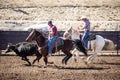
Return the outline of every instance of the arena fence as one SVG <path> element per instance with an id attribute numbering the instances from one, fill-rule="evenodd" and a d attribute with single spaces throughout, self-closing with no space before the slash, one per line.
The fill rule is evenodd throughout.
<path id="1" fill-rule="evenodd" d="M 0 31 L 0 50 L 2 50 L 6 49 L 6 48 L 8 44 L 9 43 L 13 43 L 14 44 L 25 41 L 25 40 L 29 34 L 31 32 L 25 31 Z M 92 31 L 91 33 L 99 34 L 100 35 L 104 37 L 105 38 L 112 40 L 114 43 L 115 44 L 117 45 L 114 51 L 116 51 L 117 56 L 118 55 L 120 48 L 120 31 Z M 59 31 L 61 37 L 63 35 L 64 31 Z"/>

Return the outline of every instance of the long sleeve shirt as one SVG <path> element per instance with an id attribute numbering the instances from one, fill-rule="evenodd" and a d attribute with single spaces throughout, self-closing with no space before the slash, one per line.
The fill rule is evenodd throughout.
<path id="1" fill-rule="evenodd" d="M 90 21 L 89 20 L 85 20 L 84 23 L 83 27 L 85 31 L 88 30 L 90 30 Z"/>

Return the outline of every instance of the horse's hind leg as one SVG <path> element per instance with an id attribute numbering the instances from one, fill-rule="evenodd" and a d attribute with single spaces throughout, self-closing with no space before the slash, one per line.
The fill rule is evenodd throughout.
<path id="1" fill-rule="evenodd" d="M 67 64 L 67 62 L 72 56 L 72 55 L 69 51 L 62 61 L 63 64 Z"/>
<path id="2" fill-rule="evenodd" d="M 104 45 L 104 42 L 103 44 L 99 45 L 101 44 L 97 44 L 100 46 L 96 46 L 94 50 L 95 50 L 94 54 L 93 54 L 87 58 L 88 64 L 93 63 L 93 61 L 97 56 L 97 55 L 102 49 Z"/>

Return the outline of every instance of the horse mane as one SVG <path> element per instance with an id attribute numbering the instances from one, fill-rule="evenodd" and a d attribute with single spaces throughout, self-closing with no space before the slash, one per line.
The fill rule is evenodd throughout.
<path id="1" fill-rule="evenodd" d="M 44 34 L 43 33 L 43 32 L 36 30 L 34 31 L 36 31 L 36 35 L 39 36 L 40 35 L 44 38 L 46 38 Z"/>
<path id="2" fill-rule="evenodd" d="M 41 40 L 39 41 L 44 44 L 46 42 L 46 38 L 44 34 L 43 33 L 43 32 L 36 30 L 35 29 L 36 35 L 36 36 L 40 36 Z"/>

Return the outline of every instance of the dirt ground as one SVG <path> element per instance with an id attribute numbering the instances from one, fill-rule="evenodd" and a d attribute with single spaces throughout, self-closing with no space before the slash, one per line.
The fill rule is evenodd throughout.
<path id="1" fill-rule="evenodd" d="M 64 56 L 51 56 L 49 59 L 49 61 L 53 61 L 55 63 L 53 64 L 48 64 L 48 67 L 46 68 L 41 67 L 45 64 L 44 63 L 42 59 L 41 59 L 39 63 L 37 61 L 34 65 L 30 66 L 26 66 L 27 63 L 19 59 L 21 58 L 17 56 L 0 56 L 0 80 L 119 80 L 120 78 L 120 56 L 98 56 L 94 62 L 94 63 L 90 65 L 86 65 L 80 58 L 76 64 L 72 59 L 72 58 L 69 60 L 67 65 L 63 65 L 61 62 L 61 61 Z M 29 58 L 32 62 L 35 57 L 36 56 L 31 56 Z"/>

